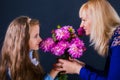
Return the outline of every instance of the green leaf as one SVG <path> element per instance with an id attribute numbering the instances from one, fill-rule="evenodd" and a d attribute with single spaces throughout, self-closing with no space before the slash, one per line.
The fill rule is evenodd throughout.
<path id="1" fill-rule="evenodd" d="M 55 34 L 52 34 L 52 37 L 55 42 L 56 42 L 56 39 Z"/>
<path id="2" fill-rule="evenodd" d="M 57 28 L 61 28 L 61 26 L 59 25 L 57 25 Z"/>
<path id="3" fill-rule="evenodd" d="M 68 80 L 68 75 L 66 74 L 59 74 L 58 79 L 59 80 Z"/>

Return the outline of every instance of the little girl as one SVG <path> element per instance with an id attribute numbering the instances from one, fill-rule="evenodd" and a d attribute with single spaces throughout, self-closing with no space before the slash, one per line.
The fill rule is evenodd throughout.
<path id="1" fill-rule="evenodd" d="M 4 43 L 3 44 L 1 58 L 0 73 L 0 80 L 53 80 L 56 76 L 58 73 L 59 72 L 53 69 L 51 71 L 49 74 L 45 75 L 44 74 L 43 70 L 40 64 L 39 63 L 39 59 L 37 51 L 39 48 L 39 44 L 41 41 L 42 40 L 39 35 L 39 21 L 36 19 L 30 19 L 29 17 L 25 16 L 20 16 L 13 20 L 8 27 L 5 37 Z"/>

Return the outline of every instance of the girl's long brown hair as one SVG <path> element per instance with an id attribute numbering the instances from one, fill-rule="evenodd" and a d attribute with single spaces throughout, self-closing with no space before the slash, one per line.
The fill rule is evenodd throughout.
<path id="1" fill-rule="evenodd" d="M 1 53 L 1 57 L 0 74 L 0 80 L 6 80 L 7 78 L 6 74 L 8 74 L 8 69 L 10 70 L 11 76 L 11 80 L 42 80 L 43 78 L 43 71 L 40 64 L 36 66 L 33 64 L 31 62 L 29 58 L 29 44 L 28 44 L 30 36 L 29 31 L 29 27 L 35 25 L 39 25 L 39 21 L 35 19 L 30 19 L 29 17 L 25 16 L 21 16 L 17 18 L 12 21 L 8 27 L 5 37 L 5 38 L 2 49 Z M 34 57 L 38 59 L 39 60 L 38 56 L 37 51 L 33 51 L 33 53 Z"/>

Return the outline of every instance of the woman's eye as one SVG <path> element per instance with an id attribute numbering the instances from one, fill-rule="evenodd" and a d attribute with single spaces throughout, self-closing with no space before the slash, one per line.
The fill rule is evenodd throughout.
<path id="1" fill-rule="evenodd" d="M 82 21 L 87 21 L 84 19 L 82 19 Z"/>

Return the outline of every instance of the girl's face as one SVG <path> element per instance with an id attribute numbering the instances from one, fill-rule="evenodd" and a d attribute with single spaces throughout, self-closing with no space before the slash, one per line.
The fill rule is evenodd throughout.
<path id="1" fill-rule="evenodd" d="M 83 13 L 82 11 L 80 15 L 81 21 L 80 27 L 83 27 L 85 31 L 86 36 L 87 35 L 90 35 L 90 33 L 91 21 L 90 16 L 86 13 L 88 12 L 83 11 Z"/>
<path id="2" fill-rule="evenodd" d="M 30 38 L 29 43 L 30 50 L 38 50 L 39 48 L 39 44 L 42 40 L 40 36 L 39 35 L 39 25 L 35 25 L 31 27 L 30 28 L 30 32 L 29 30 L 30 34 Z"/>

